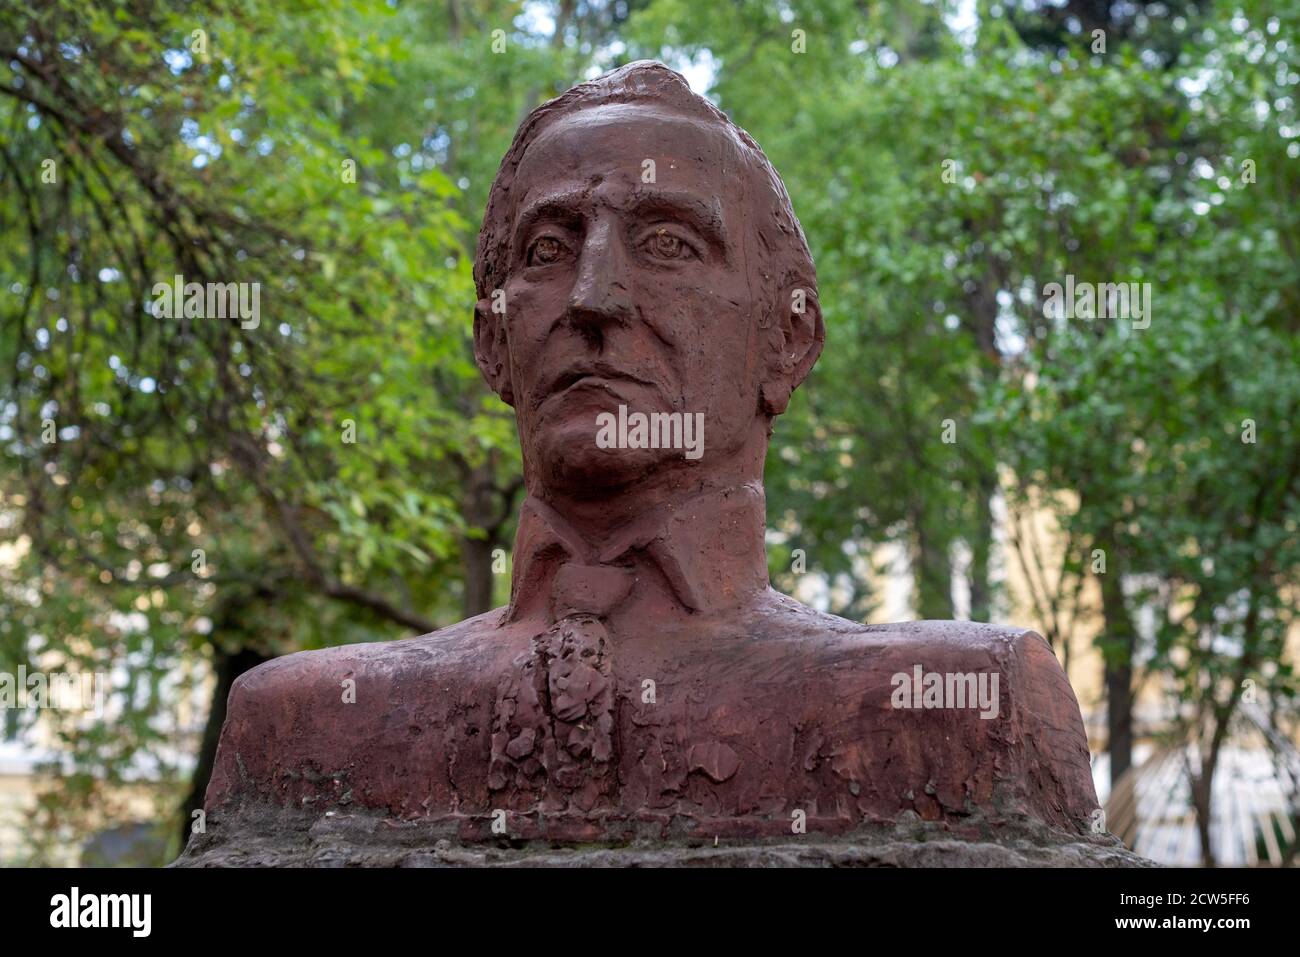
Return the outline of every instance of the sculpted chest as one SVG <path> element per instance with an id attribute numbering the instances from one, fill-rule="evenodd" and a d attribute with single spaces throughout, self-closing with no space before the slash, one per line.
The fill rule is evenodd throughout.
<path id="1" fill-rule="evenodd" d="M 487 615 L 439 635 L 386 645 L 361 645 L 295 655 L 259 670 L 235 687 L 208 806 L 245 796 L 319 809 L 352 805 L 383 809 L 400 817 L 447 819 L 466 838 L 489 837 L 492 812 L 506 811 L 512 834 L 583 840 L 650 832 L 786 833 L 800 815 L 810 830 L 839 831 L 913 812 L 924 819 L 959 821 L 992 806 L 1060 826 L 1077 826 L 1094 808 L 1087 751 L 1074 700 L 1050 650 L 1038 636 L 985 626 L 925 623 L 872 629 L 824 616 L 767 611 L 736 622 L 612 637 L 599 623 L 549 630 L 524 621 L 501 629 Z M 914 675 L 917 665 L 927 674 L 986 676 L 998 675 L 996 716 L 977 696 L 964 707 L 900 707 L 897 675 Z"/>

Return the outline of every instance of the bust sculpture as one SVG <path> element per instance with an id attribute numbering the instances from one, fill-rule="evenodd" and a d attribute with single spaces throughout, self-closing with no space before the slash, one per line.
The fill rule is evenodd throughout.
<path id="1" fill-rule="evenodd" d="M 492 188 L 477 249 L 474 342 L 478 368 L 517 418 L 527 493 L 519 518 L 509 605 L 419 638 L 298 653 L 261 665 L 235 682 L 205 805 L 211 815 L 251 806 L 315 817 L 369 813 L 398 825 L 415 822 L 465 847 L 507 836 L 515 842 L 746 841 L 851 835 L 866 827 L 921 821 L 966 840 L 1022 823 L 1086 839 L 1097 808 L 1085 735 L 1073 691 L 1046 641 L 1030 631 L 956 621 L 867 626 L 814 611 L 770 588 L 765 553 L 764 461 L 773 424 L 818 358 L 825 336 L 812 259 L 783 183 L 754 141 L 668 67 L 644 60 L 577 87 L 536 109 L 523 121 Z"/>

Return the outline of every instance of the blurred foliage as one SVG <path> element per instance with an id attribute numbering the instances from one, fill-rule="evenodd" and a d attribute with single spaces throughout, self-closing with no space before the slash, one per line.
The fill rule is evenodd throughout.
<path id="1" fill-rule="evenodd" d="M 1282 643 L 1297 611 L 1300 416 L 1297 3 L 768 2 L 299 2 L 284 4 L 45 0 L 0 11 L 0 438 L 6 457 L 0 477 L 0 670 L 76 668 L 114 676 L 107 720 L 53 722 L 61 779 L 42 802 L 32 832 L 65 842 L 132 814 L 109 803 L 128 781 L 153 781 L 158 816 L 176 813 L 183 769 L 199 754 L 212 673 L 241 654 L 268 656 L 333 643 L 393 638 L 451 622 L 503 600 L 507 576 L 491 574 L 492 548 L 509 548 L 520 483 L 512 417 L 480 382 L 469 349 L 473 242 L 494 172 L 523 114 L 578 79 L 645 55 L 711 78 L 710 95 L 758 140 L 783 175 L 814 252 L 829 336 L 826 354 L 777 427 L 767 472 L 773 581 L 794 589 L 793 548 L 828 582 L 831 611 L 862 618 L 880 603 L 879 545 L 907 553 L 920 616 L 1002 618 L 997 517 L 1047 505 L 1062 533 L 1061 555 L 1044 558 L 1013 541 L 1047 637 L 1064 653 L 1085 579 L 1096 579 L 1114 735 L 1143 681 L 1158 680 L 1196 726 L 1225 727 L 1247 681 L 1282 694 L 1293 686 Z M 1070 275 L 1082 282 L 1151 282 L 1151 324 L 1047 317 L 1042 287 Z M 151 315 L 152 288 L 178 274 L 193 282 L 260 282 L 261 323 Z"/>

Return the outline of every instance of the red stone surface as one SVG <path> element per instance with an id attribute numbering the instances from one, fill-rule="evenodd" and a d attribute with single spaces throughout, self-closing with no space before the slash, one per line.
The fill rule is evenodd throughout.
<path id="1" fill-rule="evenodd" d="M 261 666 L 236 682 L 207 799 L 209 810 L 249 801 L 319 811 L 356 807 L 452 826 L 463 839 L 491 838 L 494 819 L 513 837 L 591 840 L 637 834 L 763 836 L 836 833 L 916 815 L 961 835 L 997 821 L 1030 820 L 1076 833 L 1086 832 L 1096 803 L 1078 705 L 1054 654 L 1037 634 L 955 621 L 865 626 L 815 612 L 768 588 L 762 472 L 772 425 L 817 359 L 825 338 L 812 260 L 779 178 L 753 142 L 663 66 L 638 64 L 569 92 L 525 119 L 492 190 L 476 261 L 475 351 L 485 379 L 517 413 L 527 491 L 514 552 L 511 605 L 420 638 L 296 654 Z M 619 408 L 702 416 L 703 454 L 692 459 L 679 448 L 602 448 L 595 440 L 597 415 Z M 895 675 L 928 672 L 998 676 L 997 716 L 970 707 L 896 708 Z"/>
<path id="2" fill-rule="evenodd" d="M 298 807 L 362 806 L 386 809 L 398 817 L 460 816 L 464 838 L 489 837 L 493 809 L 508 809 L 512 836 L 616 837 L 629 819 L 662 822 L 666 833 L 695 821 L 704 832 L 736 835 L 789 834 L 793 810 L 804 810 L 811 830 L 848 829 L 864 821 L 892 820 L 910 809 L 926 820 L 960 820 L 976 808 L 1010 818 L 1023 814 L 1063 828 L 1083 831 L 1096 804 L 1078 706 L 1055 658 L 1039 635 L 952 621 L 866 627 L 816 614 L 775 593 L 764 595 L 738 620 L 731 618 L 629 642 L 615 653 L 611 774 L 588 777 L 576 788 L 550 781 L 541 764 L 490 787 L 491 742 L 501 676 L 511 674 L 513 658 L 527 656 L 537 628 L 522 624 L 497 628 L 498 611 L 423 638 L 389 644 L 359 645 L 287 656 L 243 676 L 234 689 L 207 805 L 215 807 L 242 794 Z M 928 671 L 1000 672 L 999 718 L 983 720 L 975 710 L 898 710 L 891 707 L 892 674 L 911 671 L 918 662 Z M 343 680 L 356 681 L 356 704 L 342 703 Z M 655 680 L 655 705 L 642 703 L 644 679 Z"/>

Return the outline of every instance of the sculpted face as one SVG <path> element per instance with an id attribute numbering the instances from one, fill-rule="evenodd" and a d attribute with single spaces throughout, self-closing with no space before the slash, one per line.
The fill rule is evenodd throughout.
<path id="1" fill-rule="evenodd" d="M 761 381 L 757 296 L 765 295 L 758 254 L 746 227 L 748 160 L 720 125 L 638 104 L 602 104 L 555 120 L 529 147 L 517 174 L 505 296 L 505 334 L 513 396 L 527 465 L 553 487 L 598 489 L 625 485 L 656 471 L 708 467 L 741 447 L 763 423 L 758 413 Z M 630 412 L 703 414 L 703 456 L 691 461 L 680 448 L 640 449 L 597 447 L 597 415 L 617 412 L 621 404 Z M 654 161 L 654 182 L 643 182 L 647 160 Z"/>

